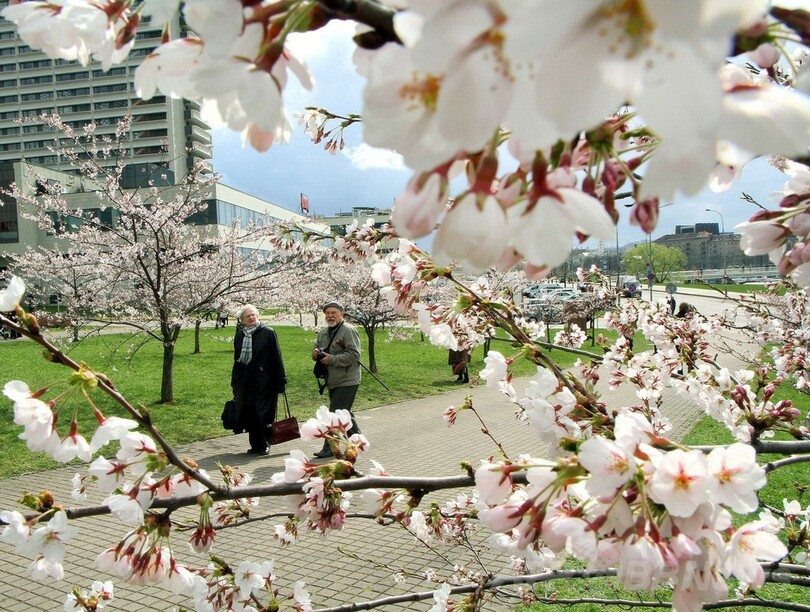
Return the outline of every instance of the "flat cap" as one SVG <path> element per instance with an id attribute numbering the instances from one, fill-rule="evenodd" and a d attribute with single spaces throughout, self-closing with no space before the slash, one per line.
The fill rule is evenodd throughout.
<path id="1" fill-rule="evenodd" d="M 342 312 L 344 312 L 344 308 L 342 304 L 338 302 L 334 301 L 332 301 L 327 303 L 322 306 L 322 311 L 325 312 L 328 308 L 332 307 L 336 308 Z"/>

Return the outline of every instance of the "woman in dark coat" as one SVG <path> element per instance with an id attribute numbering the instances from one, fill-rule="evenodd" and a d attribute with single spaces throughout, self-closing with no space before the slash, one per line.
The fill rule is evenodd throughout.
<path id="1" fill-rule="evenodd" d="M 253 454 L 268 454 L 269 444 L 266 437 L 267 427 L 275 420 L 278 396 L 285 391 L 286 377 L 281 353 L 276 334 L 273 329 L 259 322 L 257 309 L 252 305 L 246 305 L 237 312 L 238 327 L 234 340 L 234 362 L 231 381 L 236 407 L 236 425 L 235 433 L 248 432 L 250 448 L 247 452 Z"/>
<path id="2" fill-rule="evenodd" d="M 469 382 L 468 367 L 467 367 L 470 360 L 470 349 L 466 349 L 454 350 L 450 349 L 448 356 L 448 365 L 452 367 L 453 374 L 457 375 L 456 383 L 465 383 Z"/>

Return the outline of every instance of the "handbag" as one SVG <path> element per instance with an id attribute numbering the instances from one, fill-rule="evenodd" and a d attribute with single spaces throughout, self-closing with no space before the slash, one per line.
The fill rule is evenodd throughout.
<path id="1" fill-rule="evenodd" d="M 233 430 L 237 428 L 236 417 L 236 403 L 234 399 L 232 399 L 225 402 L 221 418 L 224 429 L 229 430 Z"/>
<path id="2" fill-rule="evenodd" d="M 286 393 L 283 393 L 285 406 L 285 418 L 275 421 L 267 427 L 267 439 L 270 444 L 278 444 L 300 438 L 301 436 L 298 422 L 296 417 L 291 415 L 287 399 Z"/>

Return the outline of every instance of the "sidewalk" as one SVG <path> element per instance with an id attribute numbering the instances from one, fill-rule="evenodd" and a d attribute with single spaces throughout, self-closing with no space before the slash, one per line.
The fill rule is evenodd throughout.
<path id="1" fill-rule="evenodd" d="M 382 527 L 367 519 L 350 519 L 343 531 L 322 536 L 302 531 L 299 544 L 283 548 L 273 538 L 273 526 L 281 520 L 272 519 L 218 532 L 214 552 L 229 561 L 275 559 L 277 583 L 287 594 L 296 580 L 305 580 L 315 609 L 375 599 L 384 595 L 433 590 L 419 578 L 408 578 L 404 584 L 395 584 L 394 575 L 398 570 L 420 572 L 432 567 L 443 578 L 452 570 L 442 558 L 418 545 L 412 536 L 399 527 Z M 481 433 L 481 425 L 471 412 L 462 412 L 454 428 L 448 428 L 441 415 L 449 405 L 460 405 L 469 394 L 492 435 L 512 458 L 520 452 L 542 454 L 545 450 L 528 427 L 515 421 L 513 407 L 503 395 L 482 386 L 465 386 L 442 395 L 385 406 L 357 413 L 359 423 L 372 448 L 358 461 L 358 470 L 366 470 L 374 458 L 394 476 L 438 476 L 459 474 L 462 460 L 477 465 L 480 459 L 498 454 L 492 440 Z M 0 609 L 9 612 L 61 610 L 67 593 L 74 585 L 86 589 L 95 579 L 110 579 L 96 571 L 93 561 L 104 545 L 115 545 L 127 529 L 107 516 L 76 521 L 80 531 L 65 559 L 65 578 L 62 582 L 34 583 L 26 577 L 29 560 L 18 555 L 8 545 L 2 545 Z M 217 473 L 216 463 L 240 465 L 255 476 L 254 484 L 266 483 L 273 473 L 284 470 L 284 459 L 293 447 L 312 453 L 317 446 L 297 441 L 274 447 L 268 457 L 253 457 L 244 453 L 247 444 L 243 433 L 183 446 L 181 456 L 193 457 L 211 474 Z M 0 480 L 0 509 L 21 509 L 16 503 L 24 489 L 35 493 L 50 487 L 59 503 L 71 508 L 76 505 L 70 497 L 70 481 L 77 467 Z M 109 610 L 140 612 L 172 610 L 181 605 L 188 606 L 189 600 L 159 588 L 134 586 L 115 579 L 115 599 Z M 687 399 L 665 390 L 665 414 L 674 425 L 673 438 L 682 438 L 696 421 L 701 411 Z M 449 562 L 479 571 L 510 574 L 507 559 L 484 554 L 485 569 L 478 565 L 469 549 L 438 547 Z M 607 372 L 598 385 L 608 408 L 636 403 L 634 391 L 628 386 L 607 392 Z M 190 552 L 185 543 L 186 534 L 175 532 L 173 539 L 175 554 L 182 560 L 200 566 L 206 559 Z M 255 515 L 286 510 L 281 499 L 262 499 Z M 501 598 L 486 605 L 487 610 L 513 610 L 518 600 Z M 386 610 L 428 610 L 432 600 L 382 608 Z M 425 497 L 420 507 L 425 510 L 433 500 L 439 503 L 454 497 L 449 491 Z M 527 386 L 529 378 L 515 381 L 519 393 Z M 472 537 L 484 541 L 487 534 L 483 532 Z M 193 518 L 192 511 L 173 515 Z M 219 417 L 219 407 L 212 409 L 212 418 Z M 739 367 L 723 356 L 727 366 Z M 85 503 L 99 503 L 99 497 Z"/>

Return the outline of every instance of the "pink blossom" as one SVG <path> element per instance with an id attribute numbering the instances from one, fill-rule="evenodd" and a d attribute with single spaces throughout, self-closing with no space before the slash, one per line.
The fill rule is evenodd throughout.
<path id="1" fill-rule="evenodd" d="M 767 482 L 766 474 L 763 468 L 757 464 L 755 450 L 749 445 L 737 443 L 728 447 L 714 449 L 708 456 L 707 460 L 709 476 L 713 479 L 712 491 L 717 500 L 739 513 L 753 512 L 759 506 L 756 491 L 762 488 Z"/>
<path id="2" fill-rule="evenodd" d="M 702 452 L 696 450 L 687 452 L 677 449 L 664 454 L 659 460 L 654 462 L 655 470 L 647 489 L 651 498 L 658 503 L 663 504 L 672 515 L 678 517 L 684 517 L 692 515 L 698 506 L 709 499 L 709 484 L 707 476 L 706 459 Z"/>
<path id="3" fill-rule="evenodd" d="M 761 587 L 765 579 L 765 575 L 759 561 L 775 562 L 780 560 L 788 553 L 787 549 L 777 536 L 764 531 L 764 523 L 757 521 L 744 525 L 737 529 L 725 548 L 723 571 L 726 576 L 732 575 L 755 588 Z"/>
<path id="4" fill-rule="evenodd" d="M 636 471 L 636 462 L 632 454 L 627 452 L 614 442 L 601 437 L 594 437 L 585 441 L 579 449 L 578 459 L 581 465 L 590 472 L 591 476 L 585 483 L 587 490 L 593 495 L 598 497 L 615 494 L 617 488 L 624 486 Z"/>
<path id="5" fill-rule="evenodd" d="M 402 236 L 412 239 L 423 237 L 433 232 L 436 226 L 439 217 L 448 204 L 447 179 L 436 172 L 431 172 L 426 176 L 422 174 L 414 176 L 409 182 L 405 191 L 397 197 L 391 219 L 392 223 Z"/>
<path id="6" fill-rule="evenodd" d="M 479 374 L 480 378 L 486 381 L 487 387 L 495 386 L 499 382 L 503 380 L 507 377 L 508 362 L 502 354 L 497 351 L 489 351 L 484 360 L 486 367 Z"/>
<path id="7" fill-rule="evenodd" d="M 92 459 L 92 452 L 89 444 L 83 435 L 77 433 L 77 426 L 74 420 L 71 424 L 71 431 L 61 442 L 61 443 L 53 448 L 50 454 L 56 460 L 60 462 L 65 463 L 77 457 L 83 461 L 88 462 Z"/>
<path id="8" fill-rule="evenodd" d="M 454 261 L 460 262 L 469 272 L 482 272 L 495 264 L 507 243 L 508 236 L 506 214 L 497 199 L 490 195 L 483 195 L 469 192 L 459 197 L 451 210 L 447 212 L 435 236 L 432 251 L 435 260 L 442 265 Z"/>
<path id="9" fill-rule="evenodd" d="M 122 463 L 111 462 L 104 457 L 98 457 L 92 462 L 88 468 L 88 474 L 98 479 L 97 486 L 102 493 L 111 493 L 118 488 L 124 483 L 126 465 Z"/>
<path id="10" fill-rule="evenodd" d="M 135 420 L 112 416 L 104 419 L 100 426 L 96 430 L 91 440 L 90 445 L 91 452 L 95 452 L 113 440 L 119 440 L 126 435 L 128 431 L 139 426 Z"/>
<path id="11" fill-rule="evenodd" d="M 654 590 L 661 579 L 664 571 L 664 561 L 659 548 L 646 534 L 632 536 L 625 542 L 620 554 L 620 563 L 617 577 L 624 587 L 630 590 Z"/>
<path id="12" fill-rule="evenodd" d="M 0 540 L 19 548 L 27 539 L 31 530 L 22 514 L 16 511 L 0 511 L 0 519 L 5 525 L 0 536 Z"/>
<path id="13" fill-rule="evenodd" d="M 475 473 L 475 479 L 476 487 L 484 503 L 495 504 L 502 502 L 512 491 L 512 481 L 508 471 L 503 470 L 504 465 L 502 462 L 492 463 L 483 460 Z"/>

